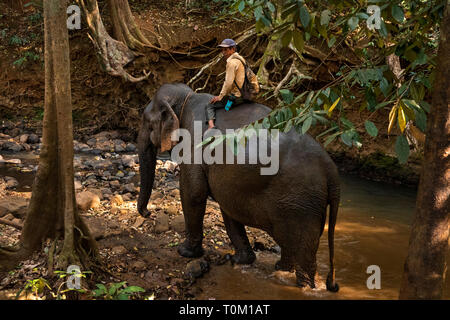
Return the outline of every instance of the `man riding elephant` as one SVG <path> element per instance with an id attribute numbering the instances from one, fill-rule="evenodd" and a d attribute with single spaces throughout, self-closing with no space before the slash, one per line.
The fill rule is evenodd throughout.
<path id="1" fill-rule="evenodd" d="M 215 115 L 216 115 L 215 109 L 225 108 L 226 107 L 236 106 L 245 102 L 241 92 L 244 85 L 245 78 L 245 67 L 246 63 L 244 58 L 236 52 L 237 50 L 237 45 L 235 41 L 231 39 L 225 39 L 218 47 L 222 48 L 222 53 L 226 62 L 226 72 L 225 81 L 219 96 L 214 96 L 206 108 L 209 129 L 214 128 Z"/>

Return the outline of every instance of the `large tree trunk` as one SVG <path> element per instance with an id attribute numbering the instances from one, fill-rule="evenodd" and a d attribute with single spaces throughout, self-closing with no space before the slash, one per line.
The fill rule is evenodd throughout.
<path id="1" fill-rule="evenodd" d="M 114 35 L 117 40 L 122 42 L 132 49 L 141 49 L 148 46 L 151 46 L 151 44 L 142 33 L 138 27 L 133 16 L 129 5 L 128 0 L 109 0 L 109 4 L 114 32 Z"/>
<path id="2" fill-rule="evenodd" d="M 129 63 L 134 60 L 136 56 L 125 43 L 114 39 L 108 34 L 101 18 L 98 6 L 97 0 L 78 0 L 84 11 L 90 31 L 90 38 L 96 48 L 98 57 L 101 65 L 106 72 L 114 76 L 121 76 L 124 80 L 132 82 L 138 82 L 146 79 L 149 75 L 144 72 L 145 76 L 136 78 L 129 74 L 124 68 Z"/>
<path id="3" fill-rule="evenodd" d="M 448 1 L 440 29 L 441 35 L 438 56 L 437 72 L 433 89 L 432 107 L 428 123 L 424 154 L 424 161 L 418 193 L 416 208 L 416 214 L 413 225 L 399 299 L 438 299 L 442 297 L 443 288 L 446 270 L 446 257 L 449 251 L 450 219 L 450 88 L 450 80 L 449 76 L 450 70 L 450 5 Z"/>
<path id="4" fill-rule="evenodd" d="M 63 268 L 72 263 L 80 263 L 87 268 L 90 258 L 97 258 L 97 247 L 86 226 L 78 215 L 75 198 L 73 158 L 73 141 L 69 46 L 68 33 L 66 25 L 66 19 L 67 0 L 48 0 L 44 2 L 45 48 L 45 99 L 43 129 L 43 141 L 37 174 L 34 182 L 32 195 L 21 237 L 21 244 L 18 251 L 0 251 L 0 267 L 7 269 L 12 267 L 19 261 L 35 250 L 40 248 L 43 241 L 48 238 L 54 239 L 65 238 L 60 256 L 59 267 Z"/>

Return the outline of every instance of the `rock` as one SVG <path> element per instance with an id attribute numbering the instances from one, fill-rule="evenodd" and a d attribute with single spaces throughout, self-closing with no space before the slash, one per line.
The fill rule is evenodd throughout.
<path id="1" fill-rule="evenodd" d="M 125 148 L 127 152 L 134 152 L 138 149 L 137 148 L 134 144 L 130 143 L 127 143 L 126 146 L 126 148 Z"/>
<path id="2" fill-rule="evenodd" d="M 121 246 L 117 246 L 112 248 L 112 252 L 113 254 L 117 254 L 119 255 L 127 253 L 128 251 L 124 246 L 120 245 Z"/>
<path id="3" fill-rule="evenodd" d="M 135 157 L 131 155 L 124 155 L 121 160 L 124 167 L 131 167 L 136 164 Z"/>
<path id="4" fill-rule="evenodd" d="M 101 191 L 103 195 L 104 196 L 108 195 L 112 195 L 113 194 L 111 190 L 108 188 L 102 188 Z"/>
<path id="5" fill-rule="evenodd" d="M 176 231 L 176 232 L 181 234 L 182 233 L 185 231 L 185 223 L 184 216 L 182 215 L 178 215 L 172 220 L 171 225 L 170 224 L 172 230 Z"/>
<path id="6" fill-rule="evenodd" d="M 116 177 L 122 178 L 126 176 L 125 175 L 122 171 L 118 171 L 116 174 Z"/>
<path id="7" fill-rule="evenodd" d="M 168 160 L 166 161 L 165 161 L 164 165 L 164 169 L 165 169 L 170 172 L 176 171 L 174 170 L 177 168 L 178 164 L 174 162 Z"/>
<path id="8" fill-rule="evenodd" d="M 192 261 L 187 264 L 185 271 L 185 275 L 192 279 L 198 278 L 200 277 L 209 270 L 209 264 L 206 260 L 202 259 L 197 259 Z"/>
<path id="9" fill-rule="evenodd" d="M 97 195 L 93 193 L 88 191 L 83 191 L 85 192 L 78 193 L 76 196 L 76 200 L 77 204 L 81 211 L 82 210 L 89 210 L 89 209 L 98 207 L 100 204 L 100 199 Z"/>
<path id="10" fill-rule="evenodd" d="M 28 134 L 24 134 L 19 137 L 19 141 L 22 145 L 23 144 L 27 143 L 29 136 Z"/>
<path id="11" fill-rule="evenodd" d="M 19 152 L 24 148 L 21 145 L 13 141 L 9 141 L 5 143 L 4 143 L 2 148 L 6 150 L 8 150 L 14 152 Z"/>
<path id="12" fill-rule="evenodd" d="M 155 227 L 154 231 L 157 233 L 161 233 L 165 232 L 169 230 L 169 216 L 162 212 L 159 212 L 156 217 L 155 222 Z"/>
<path id="13" fill-rule="evenodd" d="M 5 178 L 6 184 L 6 188 L 9 189 L 13 189 L 18 187 L 19 185 L 19 184 L 18 180 L 13 177 L 10 177 L 6 176 Z"/>
<path id="14" fill-rule="evenodd" d="M 136 189 L 134 184 L 133 183 L 129 183 L 129 184 L 124 185 L 123 188 L 126 192 L 133 193 L 135 193 Z"/>
<path id="15" fill-rule="evenodd" d="M 175 205 L 171 205 L 169 206 L 165 209 L 165 210 L 167 214 L 172 215 L 176 215 L 178 213 L 178 209 Z"/>
<path id="16" fill-rule="evenodd" d="M 125 193 L 127 194 L 123 194 L 122 197 L 124 201 L 130 201 L 132 198 L 132 194 L 130 193 Z"/>
<path id="17" fill-rule="evenodd" d="M 115 207 L 123 205 L 124 201 L 121 195 L 114 195 L 111 199 L 111 206 L 114 207 Z"/>
<path id="18" fill-rule="evenodd" d="M 157 191 L 158 192 L 153 192 L 150 199 L 152 200 L 161 199 L 164 197 L 162 193 Z"/>
<path id="19" fill-rule="evenodd" d="M 17 218 L 15 218 L 11 220 L 11 222 L 17 224 L 18 225 L 22 225 L 22 220 Z"/>
<path id="20" fill-rule="evenodd" d="M 96 145 L 97 141 L 97 139 L 96 138 L 92 138 L 88 140 L 87 139 L 86 143 L 88 146 L 93 147 Z"/>
<path id="21" fill-rule="evenodd" d="M 96 188 L 92 188 L 88 189 L 88 191 L 94 193 L 92 194 L 96 194 L 99 198 L 101 200 L 103 200 L 103 194 L 101 190 Z"/>
<path id="22" fill-rule="evenodd" d="M 147 220 L 144 217 L 140 216 L 138 216 L 135 221 L 133 225 L 134 228 L 138 228 Z"/>
<path id="23" fill-rule="evenodd" d="M 174 189 L 170 191 L 170 195 L 173 197 L 178 198 L 180 197 L 180 193 L 179 189 Z"/>
<path id="24" fill-rule="evenodd" d="M 40 139 L 38 135 L 34 134 L 30 134 L 28 137 L 27 143 L 32 144 L 36 144 L 40 142 Z"/>
<path id="25" fill-rule="evenodd" d="M 120 182 L 117 180 L 112 180 L 114 181 L 110 181 L 109 183 L 111 187 L 116 189 L 120 187 Z"/>

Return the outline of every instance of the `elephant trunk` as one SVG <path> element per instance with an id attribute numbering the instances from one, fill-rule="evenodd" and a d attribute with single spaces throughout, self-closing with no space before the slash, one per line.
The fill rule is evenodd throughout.
<path id="1" fill-rule="evenodd" d="M 156 165 L 156 160 L 157 150 L 151 141 L 149 136 L 149 132 L 145 129 L 141 129 L 139 133 L 138 142 L 138 150 L 140 169 L 140 189 L 137 206 L 138 207 L 138 211 L 142 216 L 147 217 L 151 214 L 147 209 L 147 205 L 150 198 L 154 181 Z"/>

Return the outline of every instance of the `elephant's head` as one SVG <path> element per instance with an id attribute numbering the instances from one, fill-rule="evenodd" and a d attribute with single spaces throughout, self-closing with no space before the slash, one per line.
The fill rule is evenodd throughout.
<path id="1" fill-rule="evenodd" d="M 146 108 L 142 117 L 141 126 L 138 138 L 138 146 L 140 169 L 140 192 L 138 200 L 138 210 L 141 215 L 148 216 L 147 204 L 151 194 L 154 179 L 156 164 L 156 156 L 158 151 L 163 152 L 171 149 L 177 142 L 171 140 L 171 135 L 173 131 L 179 128 L 179 120 L 174 110 L 179 107 L 182 102 L 191 89 L 183 85 L 164 85 L 158 90 L 153 99 Z"/>

